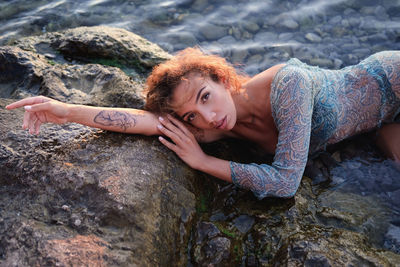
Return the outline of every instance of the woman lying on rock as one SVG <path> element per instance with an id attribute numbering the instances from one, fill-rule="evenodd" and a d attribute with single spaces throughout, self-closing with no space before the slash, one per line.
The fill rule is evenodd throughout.
<path id="1" fill-rule="evenodd" d="M 96 107 L 63 103 L 43 96 L 27 98 L 11 104 L 6 108 L 11 109 L 25 107 L 23 128 L 38 135 L 41 124 L 49 122 L 58 124 L 72 122 L 112 131 L 149 135 L 160 135 L 159 140 L 191 167 L 253 191 L 258 198 L 270 196 L 283 197 L 292 197 L 298 188 L 307 162 L 308 155 L 356 134 L 378 128 L 378 143 L 389 156 L 399 162 L 400 156 L 400 124 L 392 123 L 400 111 L 400 51 L 380 52 L 369 57 L 357 65 L 338 70 L 327 70 L 309 66 L 296 59 L 291 59 L 287 63 L 274 66 L 251 78 L 240 75 L 221 57 L 204 54 L 197 49 L 189 48 L 177 54 L 174 58 L 157 66 L 147 80 L 147 101 L 145 110 Z M 242 138 L 256 142 L 268 152 L 275 154 L 272 165 L 242 164 L 219 159 L 205 154 L 197 143 L 214 141 L 225 137 Z M 161 136 L 170 137 L 172 143 Z"/>

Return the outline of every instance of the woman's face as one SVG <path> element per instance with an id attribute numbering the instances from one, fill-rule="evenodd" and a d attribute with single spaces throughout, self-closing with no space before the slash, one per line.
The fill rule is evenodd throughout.
<path id="1" fill-rule="evenodd" d="M 173 93 L 173 104 L 175 113 L 183 120 L 200 129 L 217 129 L 227 131 L 231 130 L 235 126 L 236 120 L 236 109 L 232 98 L 230 89 L 223 82 L 215 82 L 208 76 L 203 76 L 199 73 L 191 73 L 176 87 Z"/>

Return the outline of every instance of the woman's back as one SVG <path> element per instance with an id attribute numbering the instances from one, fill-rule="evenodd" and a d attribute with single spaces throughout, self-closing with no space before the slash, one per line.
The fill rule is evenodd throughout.
<path id="1" fill-rule="evenodd" d="M 311 127 L 310 154 L 328 145 L 338 142 L 348 137 L 380 126 L 382 122 L 390 122 L 398 114 L 400 105 L 400 51 L 386 51 L 371 56 L 356 65 L 339 70 L 328 70 L 310 66 L 296 59 L 292 59 L 276 74 L 271 90 L 276 90 L 278 94 L 284 93 L 280 89 L 285 82 L 284 79 L 289 79 L 294 71 L 301 73 L 302 78 L 308 80 L 307 87 L 300 90 L 311 90 L 313 110 L 312 114 Z M 283 105 L 281 96 L 272 99 L 279 100 L 272 103 L 272 108 L 278 111 Z M 297 94 L 286 94 L 287 97 L 297 98 Z M 300 86 L 306 83 L 294 83 Z"/>

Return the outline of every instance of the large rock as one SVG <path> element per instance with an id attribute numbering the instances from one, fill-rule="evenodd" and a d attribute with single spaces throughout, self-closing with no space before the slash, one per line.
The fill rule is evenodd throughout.
<path id="1" fill-rule="evenodd" d="M 0 97 L 17 99 L 37 95 L 45 95 L 62 101 L 66 101 L 77 104 L 87 104 L 101 106 L 138 107 L 143 105 L 143 100 L 140 96 L 141 86 L 126 75 L 119 68 L 92 64 L 82 65 L 54 64 L 47 59 L 42 55 L 33 52 L 21 50 L 17 47 L 0 47 Z"/>
<path id="2" fill-rule="evenodd" d="M 49 96 L 62 101 L 95 105 L 129 107 L 140 107 L 143 103 L 140 93 L 140 85 L 118 68 L 93 64 L 58 64 L 48 59 L 45 55 L 15 47 L 0 47 L 0 54 L 0 192 L 0 266 L 119 266 L 134 265 L 143 266 L 166 265 L 170 263 L 185 263 L 187 259 L 186 248 L 190 234 L 189 230 L 195 213 L 199 175 L 188 167 L 154 138 L 105 132 L 76 124 L 58 125 L 44 125 L 40 135 L 34 137 L 21 129 L 23 110 L 6 111 L 4 107 L 15 99 L 39 94 Z M 122 48 L 106 56 L 128 59 L 128 50 L 140 60 L 140 65 L 147 68 L 152 65 L 157 48 L 152 44 L 144 42 L 141 47 L 125 46 L 125 55 Z M 104 28 L 103 34 L 98 27 L 86 31 L 100 33 L 97 41 L 101 43 L 114 38 L 119 29 Z M 74 29 L 63 34 L 53 33 L 65 41 L 70 37 L 83 47 L 87 45 L 72 38 Z M 124 35 L 119 37 L 117 44 L 130 44 L 130 33 L 123 31 Z M 95 53 L 107 53 L 91 46 L 85 48 Z M 78 33 L 84 34 L 84 29 L 77 29 Z"/>
<path id="3" fill-rule="evenodd" d="M 189 227 L 195 211 L 195 173 L 152 138 L 103 132 L 74 124 L 61 126 L 53 125 L 46 125 L 39 136 L 32 136 L 19 128 L 23 115 L 21 111 L 5 111 L 4 106 L 12 101 L 0 100 L 0 121 L 2 126 L 0 130 L 0 165 L 2 170 L 0 176 L 0 205 L 1 209 L 0 230 L 0 265 L 4 266 L 63 265 L 113 265 L 136 264 L 142 266 L 148 266 L 185 261 L 185 248 L 189 235 L 185 229 Z"/>
<path id="4" fill-rule="evenodd" d="M 107 62 L 111 64 L 124 65 L 135 68 L 141 71 L 148 71 L 154 66 L 171 57 L 157 45 L 133 33 L 123 29 L 104 26 L 98 26 L 94 27 L 80 27 L 60 32 L 51 32 L 40 36 L 28 37 L 16 41 L 16 45 L 21 48 L 46 55 L 51 55 L 51 57 L 57 57 L 57 52 L 70 59 L 76 59 L 84 61 L 92 61 Z M 110 60 L 108 61 L 100 61 L 102 60 Z"/>

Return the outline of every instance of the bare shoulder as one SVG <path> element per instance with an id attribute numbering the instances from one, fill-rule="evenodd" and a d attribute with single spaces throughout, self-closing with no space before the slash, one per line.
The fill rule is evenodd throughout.
<path id="1" fill-rule="evenodd" d="M 269 86 L 272 82 L 276 74 L 280 69 L 286 65 L 287 64 L 279 64 L 265 70 L 262 72 L 252 77 L 244 86 L 248 88 L 256 87 L 256 88 L 260 87 L 265 88 L 266 84 L 269 88 Z"/>

